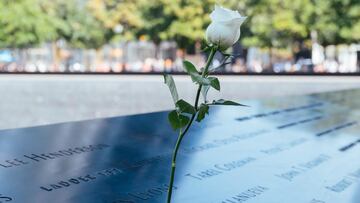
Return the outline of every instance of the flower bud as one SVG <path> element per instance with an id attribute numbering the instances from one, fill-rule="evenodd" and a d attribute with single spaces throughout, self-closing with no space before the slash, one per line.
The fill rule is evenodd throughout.
<path id="1" fill-rule="evenodd" d="M 212 22 L 208 27 L 206 31 L 206 38 L 207 42 L 219 46 L 220 50 L 225 50 L 230 47 L 237 42 L 240 36 L 240 27 L 246 18 L 242 16 L 236 11 L 231 10 L 215 5 L 215 9 L 210 15 Z"/>

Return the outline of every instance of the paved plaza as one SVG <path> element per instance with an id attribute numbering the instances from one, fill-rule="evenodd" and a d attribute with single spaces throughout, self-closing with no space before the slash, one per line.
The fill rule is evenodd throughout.
<path id="1" fill-rule="evenodd" d="M 145 75 L 141 76 L 135 75 L 0 75 L 0 129 L 5 129 L 71 121 L 99 118 L 167 110 L 173 108 L 172 100 L 167 88 L 163 83 L 162 75 Z M 356 77 L 294 76 L 220 76 L 222 88 L 221 94 L 213 91 L 209 94 L 209 98 L 224 98 L 245 103 L 249 99 L 253 99 L 292 95 L 298 95 L 344 89 L 360 88 L 360 78 Z M 175 76 L 180 96 L 191 102 L 195 95 L 195 87 L 187 76 Z"/>

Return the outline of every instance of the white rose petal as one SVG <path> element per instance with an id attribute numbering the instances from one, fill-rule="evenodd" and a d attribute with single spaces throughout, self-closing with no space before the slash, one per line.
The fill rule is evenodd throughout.
<path id="1" fill-rule="evenodd" d="M 206 31 L 206 39 L 209 43 L 217 45 L 223 50 L 227 49 L 237 42 L 240 36 L 240 27 L 246 18 L 242 16 L 236 11 L 231 10 L 215 5 L 215 9 L 210 15 L 212 22 L 208 27 Z"/>

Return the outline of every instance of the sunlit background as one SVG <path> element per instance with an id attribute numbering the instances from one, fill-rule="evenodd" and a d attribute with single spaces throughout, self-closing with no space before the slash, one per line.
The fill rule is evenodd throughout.
<path id="1" fill-rule="evenodd" d="M 203 51 L 205 31 L 210 22 L 209 16 L 216 3 L 225 7 L 239 11 L 241 15 L 248 17 L 241 27 L 240 41 L 226 51 L 235 55 L 227 65 L 217 71 L 221 86 L 221 91 L 210 90 L 208 98 L 213 99 L 224 98 L 246 104 L 247 100 L 299 95 L 360 87 L 360 0 L 145 0 L 0 0 L 0 129 L 30 126 L 97 118 L 144 113 L 173 109 L 174 105 L 167 87 L 163 82 L 162 72 L 173 73 L 180 97 L 191 103 L 195 100 L 196 87 L 188 76 L 183 74 L 182 60 L 187 59 L 201 68 L 207 56 Z M 217 53 L 212 67 L 216 67 L 223 62 L 223 54 Z"/>
<path id="2" fill-rule="evenodd" d="M 355 0 L 221 0 L 71 0 L 0 0 L 0 72 L 73 73 L 89 72 L 94 73 L 145 73 L 182 72 L 182 59 L 188 59 L 200 66 L 204 64 L 205 54 L 201 51 L 204 41 L 204 31 L 210 22 L 209 14 L 213 9 L 215 3 L 237 10 L 248 18 L 242 26 L 240 41 L 227 51 L 236 55 L 228 65 L 219 71 L 225 73 L 304 73 L 308 74 L 319 73 L 360 73 L 360 1 Z M 213 65 L 221 63 L 223 57 L 219 52 Z"/>

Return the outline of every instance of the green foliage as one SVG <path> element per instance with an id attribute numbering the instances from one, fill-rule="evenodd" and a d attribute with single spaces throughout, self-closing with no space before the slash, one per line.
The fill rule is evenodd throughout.
<path id="1" fill-rule="evenodd" d="M 194 65 L 190 62 L 185 60 L 183 63 L 183 67 L 184 67 L 186 73 L 190 75 L 193 82 L 195 82 L 199 84 L 208 85 L 210 84 L 210 81 L 206 80 L 206 78 L 202 77 L 197 70 Z"/>
<path id="2" fill-rule="evenodd" d="M 23 48 L 37 45 L 41 43 L 60 39 L 64 39 L 73 47 L 97 49 L 112 40 L 119 39 L 128 40 L 144 36 L 158 44 L 163 40 L 175 40 L 180 48 L 194 47 L 195 42 L 199 42 L 203 39 L 206 28 L 210 22 L 209 14 L 213 9 L 215 3 L 237 10 L 248 18 L 241 28 L 241 40 L 246 46 L 275 47 L 282 47 L 289 48 L 295 42 L 302 42 L 311 38 L 311 32 L 317 32 L 319 41 L 323 44 L 333 44 L 359 42 L 360 38 L 360 0 L 265 0 L 261 1 L 247 0 L 242 1 L 234 0 L 126 0 L 119 1 L 115 0 L 65 1 L 61 0 L 0 0 L 0 48 L 9 47 Z M 119 33 L 114 32 L 119 25 L 123 30 Z"/>
<path id="3" fill-rule="evenodd" d="M 57 19 L 52 16 L 47 14 L 45 6 L 44 1 L 40 0 L 0 0 L 0 48 L 4 48 L 8 47 L 13 48 L 23 48 L 31 46 L 35 46 L 45 41 L 51 40 L 55 39 L 57 34 L 55 25 L 58 25 Z"/>
<path id="4" fill-rule="evenodd" d="M 174 80 L 172 76 L 167 74 L 164 74 L 164 83 L 168 86 L 172 96 L 172 98 L 175 104 L 176 104 L 179 99 L 178 93 L 176 87 Z"/>
<path id="5" fill-rule="evenodd" d="M 240 106 L 248 106 L 246 105 L 240 104 L 236 102 L 230 101 L 231 100 L 218 99 L 220 100 L 215 100 L 210 104 L 213 105 L 225 105 Z"/>
<path id="6" fill-rule="evenodd" d="M 206 114 L 209 114 L 209 106 L 205 104 L 201 104 L 201 106 L 200 106 L 198 114 L 196 120 L 198 122 L 200 122 L 205 118 Z"/>
<path id="7" fill-rule="evenodd" d="M 91 11 L 85 6 L 76 1 L 68 1 L 56 0 L 52 1 L 40 0 L 4 0 L 0 2 L 0 47 L 24 48 L 37 45 L 44 42 L 53 41 L 60 39 L 65 39 L 71 46 L 81 48 L 93 48 L 98 49 L 111 39 L 111 33 L 93 16 Z"/>
<path id="8" fill-rule="evenodd" d="M 324 44 L 335 44 L 344 43 L 359 42 L 360 38 L 360 1 L 356 0 L 334 0 L 322 1 L 318 0 L 313 2 L 314 7 L 316 8 L 309 23 L 310 28 L 318 33 L 320 41 Z"/>
<path id="9" fill-rule="evenodd" d="M 175 110 L 172 110 L 168 115 L 168 119 L 173 129 L 176 130 L 184 127 L 188 124 L 190 120 L 187 116 L 180 114 Z"/>
<path id="10" fill-rule="evenodd" d="M 219 78 L 213 77 L 209 77 L 207 78 L 210 82 L 210 86 L 219 91 L 220 91 L 220 83 L 218 79 Z"/>
<path id="11" fill-rule="evenodd" d="M 87 4 L 88 9 L 90 13 L 94 16 L 96 20 L 100 22 L 101 24 L 110 34 L 106 35 L 111 39 L 130 40 L 134 39 L 136 35 L 136 31 L 145 26 L 145 19 L 142 19 L 141 12 L 145 9 L 142 9 L 144 4 L 147 0 L 124 0 L 120 1 L 116 0 L 89 0 Z M 120 33 L 115 33 L 114 30 L 116 30 L 117 26 L 120 26 L 122 29 Z"/>
<path id="12" fill-rule="evenodd" d="M 75 1 L 69 1 L 55 0 L 48 4 L 52 5 L 55 12 L 56 17 L 64 23 L 60 26 L 62 27 L 57 27 L 58 39 L 65 39 L 72 47 L 79 48 L 86 48 L 99 49 L 105 44 L 109 42 L 113 35 L 112 30 L 106 28 L 102 22 L 95 18 L 93 13 L 87 5 L 79 5 L 79 3 Z"/>
<path id="13" fill-rule="evenodd" d="M 178 109 L 178 113 L 183 114 L 181 113 L 195 114 L 196 112 L 195 108 L 193 106 L 182 99 L 180 99 L 180 100 L 176 102 L 176 106 Z"/>
<path id="14" fill-rule="evenodd" d="M 215 101 L 215 100 L 210 104 L 206 104 L 206 100 L 207 93 L 210 87 L 212 87 L 217 90 L 220 90 L 220 83 L 217 77 L 208 77 L 205 73 L 208 69 L 213 59 L 215 53 L 217 49 L 216 48 L 212 50 L 207 63 L 203 70 L 201 70 L 205 72 L 199 73 L 196 68 L 192 63 L 188 61 L 184 61 L 183 64 L 185 70 L 187 74 L 191 77 L 193 81 L 199 85 L 199 90 L 197 93 L 195 103 L 195 107 L 190 104 L 182 99 L 178 100 L 178 96 L 173 78 L 169 75 L 164 75 L 165 83 L 169 88 L 176 106 L 176 110 L 171 111 L 168 116 L 171 125 L 173 129 L 180 129 L 187 126 L 186 130 L 179 135 L 182 136 L 186 133 L 193 121 L 196 116 L 196 122 L 201 122 L 209 112 L 209 105 L 223 105 L 246 106 L 232 101 L 222 99 Z M 199 100 L 200 93 L 203 95 L 205 103 L 202 103 L 198 109 L 197 107 Z M 191 115 L 191 120 L 188 116 Z"/>
<path id="15" fill-rule="evenodd" d="M 193 82 L 206 86 L 210 86 L 216 89 L 216 90 L 220 90 L 220 85 L 219 80 L 215 77 L 204 77 L 200 74 L 192 63 L 188 61 L 184 61 L 183 64 L 184 67 L 186 72 L 190 75 Z"/>
<path id="16" fill-rule="evenodd" d="M 208 15 L 211 11 L 215 3 L 215 0 L 205 0 L 201 1 L 195 0 L 188 0 L 184 1 L 180 0 L 148 0 L 139 5 L 141 8 L 142 17 L 145 25 L 137 31 L 137 35 L 146 35 L 150 39 L 158 43 L 162 40 L 175 40 L 181 48 L 185 48 L 189 46 L 193 46 L 194 42 L 203 38 L 205 28 L 210 21 Z"/>
<path id="17" fill-rule="evenodd" d="M 190 122 L 190 119 L 185 115 L 187 114 L 196 115 L 196 108 L 184 100 L 182 99 L 179 100 L 179 98 L 175 83 L 173 77 L 170 75 L 164 74 L 164 82 L 169 88 L 171 95 L 176 107 L 176 110 L 171 111 L 168 116 L 168 119 L 171 125 L 174 130 L 183 128 L 184 127 Z"/>
<path id="18" fill-rule="evenodd" d="M 245 9 L 245 13 L 248 17 L 247 22 L 242 27 L 242 31 L 243 35 L 242 40 L 246 46 L 275 47 L 290 47 L 295 42 L 300 42 L 311 39 L 311 32 L 318 32 L 318 40 L 323 44 L 333 44 L 357 42 L 360 38 L 360 33 L 355 31 L 360 30 L 360 1 L 356 0 L 329 0 L 325 1 L 319 0 L 266 0 L 260 1 L 246 0 L 244 3 Z"/>
<path id="19" fill-rule="evenodd" d="M 197 122 L 201 122 L 209 112 L 209 105 L 203 103 L 198 110 L 199 97 L 203 86 L 207 87 L 203 93 L 205 103 L 206 101 L 206 95 L 208 90 L 210 86 L 220 91 L 220 84 L 218 79 L 214 77 L 208 77 L 206 72 L 208 71 L 209 67 L 212 62 L 214 58 L 215 52 L 219 49 L 216 47 L 212 48 L 208 58 L 205 66 L 202 71 L 201 75 L 197 71 L 195 66 L 191 63 L 187 61 L 184 62 L 184 67 L 187 73 L 191 76 L 192 80 L 198 83 L 198 90 L 195 98 L 195 107 L 191 105 L 182 99 L 176 102 L 177 109 L 170 112 L 168 116 L 169 121 L 171 125 L 174 130 L 179 129 L 179 135 L 177 140 L 172 158 L 172 164 L 170 180 L 168 193 L 167 198 L 167 202 L 171 202 L 172 191 L 174 179 L 175 170 L 176 166 L 176 159 L 179 147 L 183 138 L 188 131 L 195 118 Z M 235 102 L 223 100 L 213 101 L 213 105 L 231 105 L 244 106 Z M 175 87 L 173 79 L 171 77 L 170 79 L 165 76 L 165 83 L 167 83 L 170 88 L 171 93 L 173 94 Z M 184 132 L 180 129 L 186 126 Z M 191 114 L 191 118 L 187 117 L 187 115 Z"/>
<path id="20" fill-rule="evenodd" d="M 248 21 L 245 25 L 247 30 L 246 37 L 242 40 L 247 46 L 252 45 L 264 47 L 285 47 L 293 41 L 298 39 L 302 39 L 308 37 L 309 31 L 307 22 L 309 19 L 314 8 L 313 8 L 311 0 L 275 0 L 253 1 L 249 0 L 246 2 L 247 6 L 246 15 L 249 15 Z"/>
<path id="21" fill-rule="evenodd" d="M 190 62 L 186 60 L 183 61 L 183 65 L 184 67 L 186 72 L 190 75 L 194 74 L 198 74 L 199 76 L 199 74 L 195 66 Z"/>

